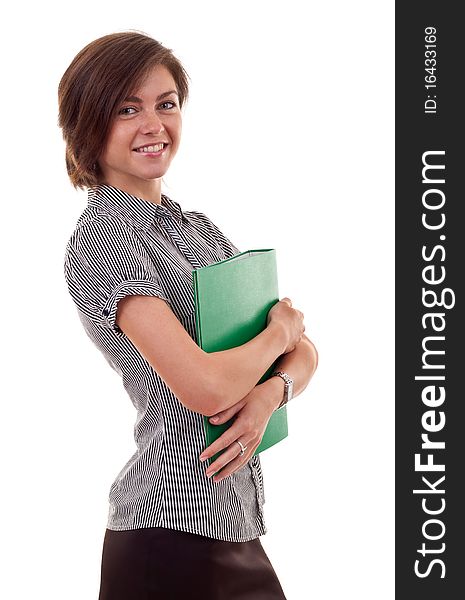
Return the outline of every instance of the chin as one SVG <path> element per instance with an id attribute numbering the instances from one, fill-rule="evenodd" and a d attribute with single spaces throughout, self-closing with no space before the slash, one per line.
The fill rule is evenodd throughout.
<path id="1" fill-rule="evenodd" d="M 147 180 L 153 180 L 160 179 L 165 175 L 166 171 L 165 169 L 164 171 L 160 171 L 149 173 L 139 175 L 140 178 Z"/>
<path id="2" fill-rule="evenodd" d="M 147 180 L 161 178 L 166 173 L 167 169 L 153 168 L 148 167 L 144 169 L 135 169 L 127 172 L 128 175 L 135 178 L 139 178 Z"/>

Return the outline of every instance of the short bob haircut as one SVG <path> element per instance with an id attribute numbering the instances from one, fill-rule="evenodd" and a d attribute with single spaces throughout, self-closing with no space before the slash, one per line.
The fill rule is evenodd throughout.
<path id="1" fill-rule="evenodd" d="M 188 99 L 188 75 L 180 62 L 173 54 L 171 49 L 165 48 L 162 44 L 144 33 L 128 31 L 106 35 L 95 40 L 86 46 L 76 55 L 62 77 L 58 89 L 58 99 L 59 111 L 58 126 L 61 128 L 66 145 L 66 168 L 73 187 L 85 190 L 99 183 L 100 170 L 97 162 L 105 147 L 106 141 L 118 108 L 127 96 L 140 86 L 153 67 L 163 65 L 168 69 L 174 79 L 179 96 L 180 109 Z"/>

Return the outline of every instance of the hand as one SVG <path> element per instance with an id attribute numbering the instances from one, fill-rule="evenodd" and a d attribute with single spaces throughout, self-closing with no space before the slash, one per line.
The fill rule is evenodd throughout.
<path id="1" fill-rule="evenodd" d="M 210 422 L 215 425 L 219 425 L 225 423 L 229 420 L 241 410 L 246 404 L 250 394 L 248 395 L 232 406 L 225 410 L 217 413 L 208 418 Z"/>
<path id="2" fill-rule="evenodd" d="M 292 307 L 292 302 L 287 296 L 281 300 L 275 303 L 268 312 L 267 317 L 267 326 L 271 323 L 275 323 L 285 331 L 287 338 L 286 346 L 283 353 L 286 354 L 294 350 L 296 345 L 301 341 L 305 328 L 303 321 L 304 316 L 302 312 Z"/>
<path id="3" fill-rule="evenodd" d="M 200 459 L 206 459 L 227 448 L 208 468 L 205 474 L 214 474 L 221 470 L 221 472 L 213 477 L 213 481 L 217 482 L 232 474 L 246 464 L 253 454 L 260 443 L 274 409 L 273 405 L 269 401 L 269 397 L 260 383 L 254 387 L 242 400 L 226 410 L 218 414 L 219 420 L 216 424 L 224 423 L 237 413 L 236 418 L 232 425 L 216 440 L 201 453 Z M 241 442 L 243 446 L 247 448 L 241 457 L 241 448 L 237 441 Z"/>

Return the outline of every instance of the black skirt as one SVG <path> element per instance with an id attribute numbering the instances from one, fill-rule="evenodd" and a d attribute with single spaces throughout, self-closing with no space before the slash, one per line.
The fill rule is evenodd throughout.
<path id="1" fill-rule="evenodd" d="M 157 527 L 120 531 L 106 530 L 103 546 L 99 600 L 269 600 L 287 600 L 276 574 L 258 538 L 245 542 L 229 542 L 171 529 Z"/>

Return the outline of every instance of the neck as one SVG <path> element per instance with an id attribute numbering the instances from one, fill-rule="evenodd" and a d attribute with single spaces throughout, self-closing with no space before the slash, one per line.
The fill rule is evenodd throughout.
<path id="1" fill-rule="evenodd" d="M 98 183 L 106 184 L 117 188 L 137 197 L 156 204 L 161 204 L 161 178 L 150 180 L 143 180 L 139 178 L 127 179 L 129 178 L 120 178 L 116 176 L 109 178 L 104 178 Z"/>

